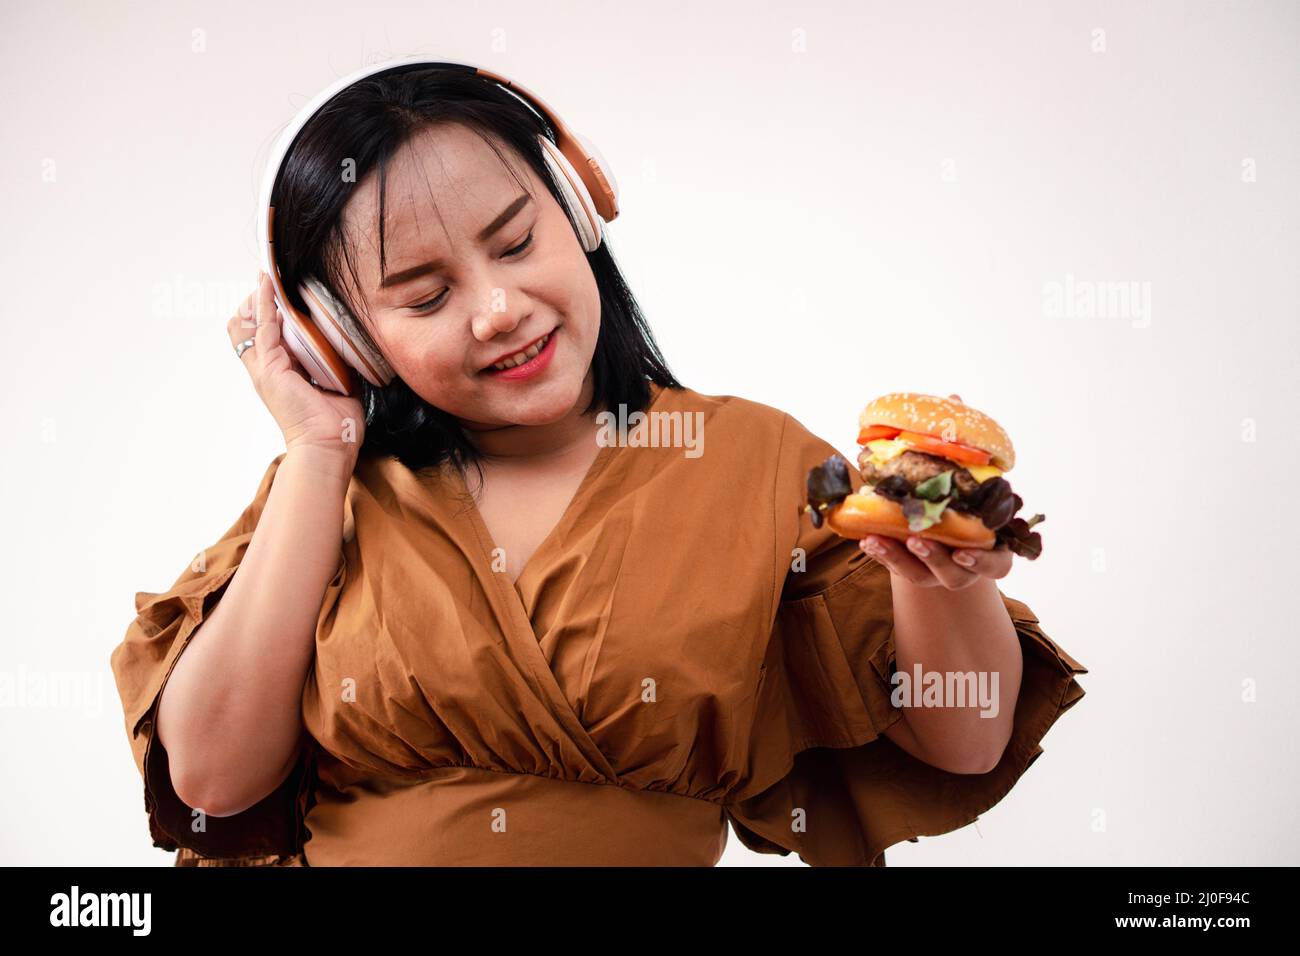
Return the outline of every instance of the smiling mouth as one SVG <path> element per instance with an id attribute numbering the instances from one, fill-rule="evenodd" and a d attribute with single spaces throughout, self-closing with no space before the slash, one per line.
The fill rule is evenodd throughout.
<path id="1" fill-rule="evenodd" d="M 536 356 L 547 344 L 555 330 L 553 329 L 524 349 L 504 359 L 485 367 L 481 371 L 485 372 L 494 371 L 504 371 L 523 364 Z"/>

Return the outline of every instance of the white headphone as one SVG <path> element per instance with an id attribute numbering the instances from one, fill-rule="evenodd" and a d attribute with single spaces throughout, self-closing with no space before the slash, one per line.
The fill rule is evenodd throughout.
<path id="1" fill-rule="evenodd" d="M 272 149 L 263 178 L 258 210 L 258 231 L 264 270 L 270 278 L 282 320 L 283 342 L 312 378 L 313 385 L 355 397 L 358 391 L 352 369 L 375 387 L 388 384 L 396 375 L 356 318 L 316 277 L 305 277 L 298 289 L 311 314 L 307 315 L 291 306 L 273 253 L 275 208 L 270 201 L 284 160 L 302 128 L 339 92 L 362 79 L 380 73 L 429 66 L 457 68 L 491 79 L 546 119 L 555 132 L 556 142 L 539 133 L 544 159 L 559 186 L 566 210 L 585 252 L 591 253 L 600 246 L 603 237 L 602 222 L 612 222 L 618 215 L 618 185 L 611 169 L 594 145 L 562 122 L 557 113 L 535 95 L 514 81 L 473 63 L 407 57 L 363 68 L 333 83 L 304 107 L 285 128 Z"/>

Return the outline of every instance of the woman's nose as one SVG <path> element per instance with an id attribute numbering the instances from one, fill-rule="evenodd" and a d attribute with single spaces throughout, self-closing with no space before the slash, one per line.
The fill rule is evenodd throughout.
<path id="1" fill-rule="evenodd" d="M 472 330 L 475 337 L 481 341 L 486 341 L 498 335 L 512 331 L 519 324 L 518 309 L 511 308 L 504 298 L 492 297 L 484 309 L 480 310 L 472 320 Z"/>
<path id="2" fill-rule="evenodd" d="M 494 311 L 489 309 L 479 313 L 473 321 L 475 338 L 486 341 L 498 335 L 512 331 L 519 323 L 512 310 Z"/>

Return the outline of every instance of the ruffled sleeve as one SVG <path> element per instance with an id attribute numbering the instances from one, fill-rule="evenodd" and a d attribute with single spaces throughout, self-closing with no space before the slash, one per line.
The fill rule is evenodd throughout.
<path id="1" fill-rule="evenodd" d="M 138 592 L 135 597 L 136 618 L 130 623 L 123 641 L 112 651 L 110 663 L 124 709 L 126 729 L 133 755 L 144 784 L 144 804 L 154 845 L 167 850 L 179 850 L 177 865 L 254 865 L 280 863 L 292 865 L 306 838 L 303 822 L 312 792 L 313 742 L 305 732 L 296 766 L 279 788 L 257 804 L 229 817 L 202 816 L 182 802 L 172 787 L 166 750 L 155 736 L 156 708 L 170 672 L 196 630 L 215 607 L 238 568 L 269 495 L 275 473 L 284 457 L 283 453 L 269 465 L 253 501 L 217 543 L 201 551 L 170 588 L 162 593 Z"/>
<path id="2" fill-rule="evenodd" d="M 1029 606 L 1000 592 L 1019 639 L 1025 663 L 1011 739 L 998 766 L 985 774 L 953 774 L 911 756 L 883 734 L 904 715 L 890 703 L 895 656 L 890 572 L 858 549 L 857 543 L 816 528 L 798 513 L 807 471 L 836 451 L 787 416 L 774 484 L 777 504 L 779 593 L 749 726 L 749 765 L 742 785 L 725 806 L 739 840 L 754 851 L 785 855 L 794 850 L 809 865 L 885 866 L 884 849 L 898 842 L 951 832 L 970 823 L 1001 800 L 1042 752 L 1040 742 L 1054 722 L 1085 695 L 1074 676 L 1088 672 L 1044 632 Z"/>

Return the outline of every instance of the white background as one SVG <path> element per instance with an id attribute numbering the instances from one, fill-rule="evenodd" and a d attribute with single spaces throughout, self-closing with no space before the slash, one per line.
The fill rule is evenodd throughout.
<path id="1" fill-rule="evenodd" d="M 171 864 L 172 856 L 152 847 L 108 659 L 133 616 L 135 591 L 161 591 L 240 515 L 282 441 L 231 350 L 224 323 L 256 275 L 253 212 L 264 157 L 278 129 L 312 94 L 371 59 L 417 53 L 486 63 L 532 87 L 601 149 L 620 179 L 622 210 L 609 241 L 679 378 L 702 393 L 733 393 L 785 409 L 847 453 L 853 451 L 858 408 L 885 391 L 956 392 L 1006 426 L 1020 455 L 1013 481 L 1028 510 L 1045 512 L 1043 559 L 1019 563 L 1001 588 L 1032 606 L 1048 633 L 1087 667 L 1086 697 L 1047 734 L 1042 758 L 977 826 L 889 850 L 888 864 L 1299 864 L 1295 574 L 1300 244 L 1300 7 L 1295 3 L 861 3 L 373 3 L 6 3 L 0 17 L 2 253 L 6 444 L 3 661 L 7 681 L 73 679 L 85 695 L 59 707 L 0 700 L 6 785 L 0 792 L 0 864 Z M 1077 283 L 1134 282 L 1151 292 L 1149 315 L 1052 316 L 1045 289 Z M 800 865 L 797 858 L 753 855 L 731 837 L 724 864 Z M 197 290 L 201 301 L 168 305 L 168 292 Z"/>

